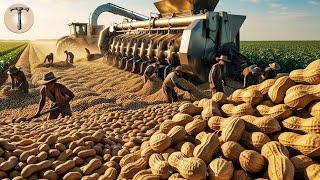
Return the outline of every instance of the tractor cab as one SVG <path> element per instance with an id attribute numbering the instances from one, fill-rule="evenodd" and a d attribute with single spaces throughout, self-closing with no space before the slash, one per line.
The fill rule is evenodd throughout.
<path id="1" fill-rule="evenodd" d="M 70 32 L 70 37 L 75 38 L 79 38 L 88 36 L 87 35 L 87 29 L 88 23 L 71 23 L 69 24 Z"/>

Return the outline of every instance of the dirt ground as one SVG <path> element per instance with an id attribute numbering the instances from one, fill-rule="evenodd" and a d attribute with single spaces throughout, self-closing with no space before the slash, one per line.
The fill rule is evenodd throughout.
<path id="1" fill-rule="evenodd" d="M 159 104 L 163 103 L 163 96 L 161 88 L 162 80 L 154 77 L 144 85 L 142 76 L 110 66 L 105 63 L 102 58 L 95 61 L 87 62 L 83 56 L 83 52 L 79 53 L 75 53 L 75 63 L 72 65 L 65 62 L 63 57 L 55 57 L 53 65 L 43 64 L 46 55 L 51 52 L 55 53 L 55 41 L 35 41 L 30 43 L 21 56 L 16 65 L 22 68 L 26 75 L 30 84 L 31 89 L 29 94 L 23 94 L 17 91 L 10 90 L 10 82 L 9 78 L 1 87 L 0 96 L 0 118 L 8 121 L 13 118 L 16 118 L 21 116 L 28 117 L 32 116 L 36 112 L 39 99 L 40 86 L 36 83 L 42 78 L 44 73 L 52 71 L 57 76 L 61 77 L 58 82 L 64 84 L 74 92 L 76 96 L 71 103 L 72 109 L 74 113 L 79 113 L 83 114 L 100 111 L 106 112 L 123 109 L 137 109 L 145 107 L 149 105 Z M 192 95 L 182 91 L 177 90 L 180 101 L 194 100 L 206 97 L 210 98 L 210 93 L 208 84 L 206 83 L 196 87 L 186 81 L 182 80 L 185 86 L 192 89 Z M 226 87 L 227 94 L 231 93 L 233 89 Z M 239 84 L 229 83 L 230 85 L 239 87 Z M 48 101 L 45 108 L 50 108 Z"/>

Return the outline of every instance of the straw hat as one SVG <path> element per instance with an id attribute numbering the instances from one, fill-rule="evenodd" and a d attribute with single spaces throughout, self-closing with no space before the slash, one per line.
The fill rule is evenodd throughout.
<path id="1" fill-rule="evenodd" d="M 231 62 L 228 58 L 228 57 L 224 55 L 220 55 L 222 56 L 216 58 L 216 62 L 217 61 L 221 60 L 227 62 Z"/>
<path id="2" fill-rule="evenodd" d="M 282 68 L 281 67 L 278 63 L 273 63 L 269 64 L 269 67 L 277 71 L 278 71 Z"/>
<path id="3" fill-rule="evenodd" d="M 184 70 L 182 66 L 177 66 L 175 70 L 176 71 L 184 72 Z"/>
<path id="4" fill-rule="evenodd" d="M 38 83 L 42 85 L 44 85 L 48 83 L 58 79 L 62 77 L 55 77 L 53 73 L 54 72 L 50 72 L 45 74 L 44 75 L 43 80 L 40 80 Z"/>
<path id="5" fill-rule="evenodd" d="M 21 68 L 20 67 L 10 66 L 8 70 L 7 74 L 14 74 L 18 72 Z"/>
<path id="6" fill-rule="evenodd" d="M 257 74 L 262 74 L 262 72 L 261 68 L 256 65 L 253 65 L 249 66 L 250 73 L 251 72 Z"/>

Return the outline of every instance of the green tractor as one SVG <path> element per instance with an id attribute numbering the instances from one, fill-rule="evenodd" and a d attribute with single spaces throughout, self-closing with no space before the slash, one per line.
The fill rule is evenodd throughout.
<path id="1" fill-rule="evenodd" d="M 59 38 L 56 43 L 56 54 L 59 56 L 63 55 L 65 50 L 70 51 L 77 54 L 77 55 L 81 56 L 85 54 L 85 49 L 83 48 L 87 48 L 92 52 L 99 52 L 98 43 L 100 32 L 104 29 L 104 25 L 98 25 L 97 20 L 101 13 L 105 12 L 109 12 L 129 18 L 129 19 L 139 21 L 149 19 L 145 16 L 118 6 L 111 3 L 107 3 L 100 6 L 95 9 L 91 14 L 89 23 L 70 23 L 69 25 L 70 31 L 70 35 Z"/>

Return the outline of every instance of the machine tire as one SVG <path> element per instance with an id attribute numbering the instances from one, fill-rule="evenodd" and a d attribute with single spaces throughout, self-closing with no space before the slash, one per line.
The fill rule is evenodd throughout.
<path id="1" fill-rule="evenodd" d="M 65 50 L 75 53 L 73 52 L 77 52 L 80 49 L 84 49 L 82 45 L 75 40 L 71 38 L 65 38 L 61 40 L 59 40 L 61 41 L 57 43 L 56 50 L 56 54 L 59 56 L 63 56 Z"/>

